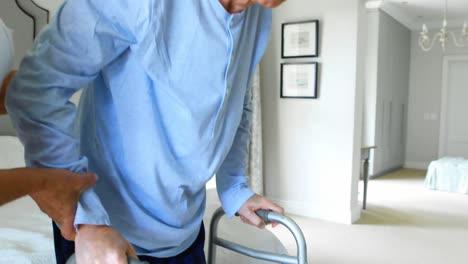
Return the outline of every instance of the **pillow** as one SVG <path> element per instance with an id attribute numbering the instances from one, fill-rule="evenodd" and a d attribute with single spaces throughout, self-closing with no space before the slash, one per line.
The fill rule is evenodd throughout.
<path id="1" fill-rule="evenodd" d="M 4 23 L 0 18 L 0 83 L 2 83 L 7 74 L 11 71 L 13 66 L 14 60 L 14 49 L 12 36 L 12 32 Z"/>

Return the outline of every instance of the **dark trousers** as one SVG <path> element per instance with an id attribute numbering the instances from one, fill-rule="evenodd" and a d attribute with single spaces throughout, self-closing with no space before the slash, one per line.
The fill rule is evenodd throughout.
<path id="1" fill-rule="evenodd" d="M 159 258 L 147 256 L 139 256 L 139 260 L 148 262 L 151 264 L 206 264 L 204 251 L 205 233 L 203 222 L 199 233 L 194 243 L 187 249 L 183 252 L 176 256 L 168 258 Z M 54 222 L 53 224 L 54 244 L 55 248 L 55 252 L 57 264 L 65 264 L 70 256 L 74 253 L 75 249 L 74 242 L 68 241 L 61 236 L 60 230 Z"/>

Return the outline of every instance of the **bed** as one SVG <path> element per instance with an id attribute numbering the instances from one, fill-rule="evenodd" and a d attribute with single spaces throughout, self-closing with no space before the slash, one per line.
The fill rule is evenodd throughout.
<path id="1" fill-rule="evenodd" d="M 48 264 L 55 263 L 50 219 L 40 211 L 31 198 L 25 197 L 0 207 L 0 264 Z M 282 243 L 267 229 L 262 230 L 244 224 L 238 219 L 229 220 L 224 217 L 220 222 L 218 233 L 220 237 L 227 238 L 240 244 L 260 250 L 286 254 L 286 250 Z M 19 167 L 24 166 L 23 158 L 24 152 L 18 138 L 10 136 L 0 136 L 0 169 Z M 218 247 L 217 252 L 217 263 L 229 264 L 250 263 L 269 263 L 263 261 L 255 260 Z M 207 190 L 207 206 L 204 220 L 207 233 L 205 237 L 209 237 L 209 224 L 213 213 L 220 205 L 215 188 L 211 185 Z M 207 252 L 207 243 L 205 243 L 205 252 Z"/>
<path id="2" fill-rule="evenodd" d="M 468 194 L 468 160 L 461 157 L 445 157 L 438 160 L 431 162 L 429 166 L 425 180 L 425 187 L 429 189 L 434 190 L 464 194 Z"/>

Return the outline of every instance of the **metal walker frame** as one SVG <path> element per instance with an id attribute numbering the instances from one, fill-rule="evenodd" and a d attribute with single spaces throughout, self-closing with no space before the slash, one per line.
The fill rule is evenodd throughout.
<path id="1" fill-rule="evenodd" d="M 306 243 L 302 231 L 294 221 L 285 215 L 270 211 L 262 210 L 256 211 L 257 215 L 266 223 L 276 222 L 285 226 L 293 235 L 296 241 L 297 247 L 297 257 L 255 250 L 218 237 L 218 225 L 221 218 L 225 213 L 222 208 L 218 208 L 213 215 L 210 225 L 209 250 L 208 251 L 208 264 L 215 264 L 216 250 L 216 245 L 253 258 L 279 263 L 296 264 L 307 264 L 307 254 Z"/>

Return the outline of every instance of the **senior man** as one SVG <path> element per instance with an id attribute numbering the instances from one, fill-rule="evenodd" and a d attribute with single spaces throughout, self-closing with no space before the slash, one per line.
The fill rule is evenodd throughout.
<path id="1" fill-rule="evenodd" d="M 282 212 L 282 208 L 249 190 L 245 173 L 247 159 L 251 119 L 251 93 L 249 88 L 254 71 L 266 48 L 271 26 L 271 8 L 278 6 L 284 0 L 146 0 L 136 1 L 68 0 L 63 4 L 47 29 L 41 34 L 19 68 L 7 97 L 8 109 L 26 149 L 27 162 L 30 166 L 66 168 L 75 172 L 95 171 L 101 179 L 92 190 L 83 193 L 74 219 L 78 230 L 75 245 L 63 240 L 55 226 L 57 262 L 62 264 L 75 249 L 78 263 L 126 263 L 123 242 L 116 234 L 121 234 L 133 247 L 141 259 L 153 263 L 204 263 L 204 232 L 202 220 L 205 207 L 205 183 L 216 173 L 218 194 L 228 217 L 238 213 L 243 221 L 261 227 L 265 224 L 253 211 L 261 208 Z M 85 86 L 78 113 L 79 133 L 74 128 L 76 111 L 69 99 L 77 90 Z"/>

